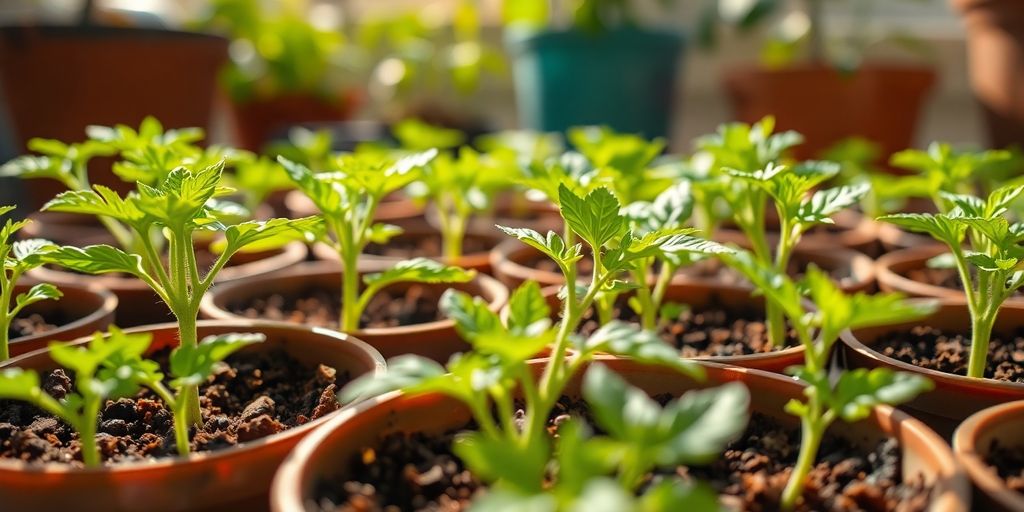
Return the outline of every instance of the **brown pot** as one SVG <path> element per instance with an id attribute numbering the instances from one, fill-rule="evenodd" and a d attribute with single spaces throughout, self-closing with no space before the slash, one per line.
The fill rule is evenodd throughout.
<path id="1" fill-rule="evenodd" d="M 883 250 L 881 254 L 897 251 L 903 249 L 932 246 L 941 244 L 939 242 L 928 236 L 903 230 L 892 224 L 881 222 L 878 225 L 878 238 Z"/>
<path id="2" fill-rule="evenodd" d="M 274 512 L 300 512 L 314 497 L 315 487 L 321 480 L 345 477 L 346 464 L 364 448 L 378 445 L 383 437 L 395 432 L 422 432 L 430 436 L 465 427 L 470 418 L 469 412 L 460 402 L 437 393 L 412 397 L 396 392 L 365 402 L 345 411 L 297 446 L 275 476 L 271 492 L 271 507 Z M 954 511 L 967 510 L 970 492 L 966 477 L 956 464 L 946 443 L 921 423 L 902 412 L 886 406 L 878 406 L 866 420 L 853 424 L 835 423 L 830 432 L 864 444 L 886 437 L 897 438 L 903 454 L 904 475 L 923 474 L 934 486 L 931 510 Z M 789 399 L 802 399 L 803 387 L 796 381 L 768 373 L 700 361 L 707 374 L 705 381 L 699 383 L 668 368 L 641 365 L 630 360 L 604 357 L 600 361 L 652 396 L 667 394 L 679 396 L 688 390 L 716 386 L 735 381 L 743 382 L 751 391 L 751 410 L 772 416 L 787 425 L 795 425 L 797 419 L 784 413 L 783 406 Z M 566 389 L 566 396 L 580 397 L 580 375 L 576 375 Z M 534 362 L 534 372 L 541 370 L 540 363 Z"/>
<path id="3" fill-rule="evenodd" d="M 431 238 L 439 249 L 443 247 L 441 234 L 438 229 L 431 226 L 422 218 L 393 222 L 404 230 L 401 234 L 392 238 L 389 244 L 405 240 Z M 443 263 L 490 274 L 492 271 L 490 250 L 482 252 L 466 253 L 459 259 L 453 262 L 439 254 L 425 254 L 421 255 Z M 490 232 L 468 232 L 464 235 L 466 240 L 476 240 L 483 246 L 492 248 L 500 244 L 505 238 L 495 229 Z M 336 262 L 341 261 L 336 251 L 323 243 L 313 244 L 312 251 L 318 260 Z M 363 254 L 360 258 L 367 261 L 381 261 L 393 263 L 406 258 L 367 254 Z"/>
<path id="4" fill-rule="evenodd" d="M 251 151 L 260 151 L 264 145 L 278 137 L 283 138 L 287 136 L 287 129 L 298 124 L 324 122 L 343 121 L 352 117 L 360 102 L 359 94 L 353 90 L 349 90 L 333 101 L 309 94 L 286 94 L 271 98 L 259 98 L 239 103 L 235 101 L 231 103 L 237 138 L 240 146 Z"/>
<path id="5" fill-rule="evenodd" d="M 29 464 L 8 459 L 0 459 L 0 500 L 8 510 L 25 510 L 138 511 L 255 510 L 265 506 L 269 484 L 277 467 L 299 440 L 339 413 L 335 412 L 308 423 L 262 439 L 214 452 L 192 454 L 189 458 L 170 457 L 150 462 L 128 463 L 99 468 L 74 469 L 56 464 Z M 343 334 L 280 323 L 237 321 L 199 322 L 199 336 L 232 332 L 259 332 L 267 335 L 266 342 L 241 349 L 248 352 L 282 348 L 292 357 L 314 368 L 321 363 L 356 376 L 370 372 L 381 373 L 384 368 L 383 360 L 378 353 L 361 341 Z M 154 337 L 150 352 L 176 344 L 177 324 L 163 324 L 132 329 L 126 332 L 152 332 Z M 56 367 L 47 350 L 39 350 L 11 360 L 0 367 L 15 367 L 48 370 Z M 87 343 L 87 338 L 76 343 Z"/>
<path id="6" fill-rule="evenodd" d="M 702 310 L 712 306 L 722 306 L 728 309 L 741 310 L 753 307 L 763 314 L 764 308 L 763 296 L 752 296 L 749 288 L 714 284 L 705 282 L 674 282 L 666 289 L 665 301 L 688 305 L 695 310 Z M 692 359 L 724 364 L 781 374 L 791 366 L 804 364 L 804 346 L 798 345 L 773 352 L 735 356 L 701 356 Z M 542 289 L 543 294 L 552 312 L 552 320 L 557 321 L 560 317 L 561 300 L 557 297 L 562 285 L 555 285 Z M 624 296 L 629 297 L 633 293 L 627 292 Z"/>
<path id="7" fill-rule="evenodd" d="M 774 70 L 755 68 L 735 69 L 725 75 L 724 84 L 729 93 L 736 119 L 750 124 L 767 115 L 775 115 L 778 130 L 796 130 L 804 135 L 806 142 L 794 148 L 793 153 L 799 159 L 820 158 L 822 152 L 841 140 L 854 136 L 863 137 L 880 144 L 882 162 L 887 162 L 889 155 L 912 145 L 921 106 L 936 79 L 935 70 L 926 67 L 877 63 L 864 65 L 848 76 L 830 67 L 807 65 Z"/>
<path id="8" fill-rule="evenodd" d="M 885 326 L 846 331 L 841 335 L 842 347 L 839 355 L 846 368 L 872 368 L 883 367 L 898 371 L 914 372 L 934 381 L 935 389 L 920 396 L 902 407 L 943 435 L 948 437 L 960 422 L 972 414 L 987 407 L 1009 401 L 1024 399 L 1024 384 L 962 376 L 919 367 L 881 354 L 873 348 L 879 337 L 891 332 L 906 332 L 915 326 L 930 325 L 948 332 L 970 332 L 970 317 L 965 300 L 959 299 L 940 299 L 941 305 L 938 311 L 924 319 Z M 995 323 L 993 333 L 1010 332 L 1020 324 L 1024 308 L 1013 305 L 1004 305 Z"/>
<path id="9" fill-rule="evenodd" d="M 910 296 L 921 297 L 930 297 L 948 299 L 965 299 L 965 291 L 913 280 L 905 276 L 910 271 L 926 268 L 927 261 L 934 257 L 950 251 L 945 245 L 937 244 L 931 244 L 923 247 L 904 249 L 886 254 L 876 261 L 876 271 L 878 278 L 879 288 L 883 291 L 898 291 Z M 1024 297 L 1012 296 L 1005 302 L 1011 304 L 1019 304 L 1024 305 Z"/>
<path id="10" fill-rule="evenodd" d="M 225 319 L 237 319 L 244 318 L 230 311 L 230 306 L 248 297 L 277 293 L 293 296 L 308 288 L 321 288 L 340 289 L 341 271 L 336 264 L 325 262 L 296 264 L 283 272 L 226 283 L 215 287 L 203 297 L 200 308 L 201 315 L 206 318 Z M 468 345 L 456 333 L 453 320 L 445 320 L 397 327 L 360 329 L 351 334 L 373 346 L 386 358 L 411 353 L 430 358 L 442 363 L 447 362 L 451 355 L 468 349 Z M 491 310 L 498 312 L 508 299 L 508 290 L 496 280 L 486 275 L 478 275 L 468 283 L 436 284 L 425 285 L 440 290 L 453 288 L 484 298 L 489 304 Z M 362 274 L 380 271 L 390 265 L 384 262 L 366 262 L 361 269 Z M 406 288 L 409 284 L 400 283 L 393 286 L 398 289 Z"/>
<path id="11" fill-rule="evenodd" d="M 976 510 L 1001 511 L 1017 511 L 1024 510 L 1024 495 L 1009 488 L 993 467 L 985 462 L 992 448 L 992 442 L 997 441 L 1004 447 L 1018 447 L 1024 445 L 1024 424 L 1024 401 L 1017 401 L 991 407 L 978 412 L 966 419 L 956 431 L 953 438 L 953 446 L 955 457 L 971 479 L 976 490 L 974 494 L 974 505 Z"/>
<path id="12" fill-rule="evenodd" d="M 25 151 L 29 138 L 40 137 L 62 140 L 82 140 L 87 124 L 111 125 L 121 123 L 136 127 L 148 114 L 157 117 L 166 128 L 209 127 L 218 71 L 227 58 L 228 40 L 196 33 L 142 28 L 54 26 L 14 26 L 0 29 L 0 79 L 19 153 Z M 20 205 L 36 209 L 64 189 L 52 180 L 38 180 L 29 187 L 30 197 Z M 90 181 L 123 190 L 127 186 L 109 171 L 109 166 L 98 160 L 90 168 Z"/>
<path id="13" fill-rule="evenodd" d="M 40 267 L 30 271 L 27 275 L 34 280 L 51 283 L 62 289 L 71 286 L 95 286 L 112 292 L 120 299 L 116 314 L 116 323 L 120 326 L 133 326 L 172 321 L 173 317 L 167 307 L 148 285 L 134 277 L 108 274 L 102 275 L 86 275 L 59 269 Z M 267 274 L 288 268 L 303 261 L 307 254 L 306 246 L 298 241 L 287 245 L 279 250 L 254 253 L 237 253 L 231 260 L 236 263 L 224 268 L 218 275 L 214 282 L 220 283 Z"/>
<path id="14" fill-rule="evenodd" d="M 470 219 L 468 231 L 473 232 L 493 232 L 496 225 L 521 228 L 530 228 L 544 234 L 551 230 L 561 233 L 563 229 L 563 224 L 558 207 L 550 202 L 533 201 L 526 198 L 522 191 L 516 190 L 501 194 L 496 198 L 493 209 L 489 212 L 476 215 Z M 435 227 L 440 226 L 434 209 L 428 209 L 426 213 L 427 220 Z"/>
<path id="15" fill-rule="evenodd" d="M 816 230 L 803 234 L 798 244 L 798 248 L 817 250 L 839 247 L 851 249 L 867 255 L 874 255 L 880 249 L 878 235 L 879 223 L 854 210 L 842 210 L 833 217 L 834 224 L 828 229 Z M 713 239 L 724 242 L 733 242 L 745 247 L 750 246 L 745 241 L 746 237 L 735 224 L 727 221 L 722 228 L 716 231 Z M 769 243 L 775 246 L 778 240 L 779 220 L 773 209 L 766 217 L 767 236 Z"/>
<path id="16" fill-rule="evenodd" d="M 951 0 L 951 4 L 959 11 L 965 22 L 969 72 L 972 89 L 984 112 L 990 147 L 1002 147 L 1024 144 L 1024 102 L 1020 101 L 1024 93 L 1024 6 L 1018 0 Z"/>
<path id="17" fill-rule="evenodd" d="M 377 208 L 374 219 L 379 222 L 390 223 L 412 219 L 421 218 L 424 213 L 423 207 L 416 202 L 400 194 L 396 194 L 384 198 Z M 314 203 L 303 193 L 298 190 L 291 190 L 284 196 L 284 205 L 290 218 L 297 218 L 316 215 L 321 213 Z"/>
<path id="18" fill-rule="evenodd" d="M 12 357 L 45 347 L 52 341 L 70 341 L 105 329 L 112 323 L 118 302 L 117 297 L 109 291 L 97 287 L 61 286 L 63 297 L 56 301 L 46 300 L 29 305 L 22 311 L 21 316 L 37 313 L 46 316 L 56 314 L 63 318 L 68 319 L 66 323 L 46 332 L 14 338 L 10 340 L 9 350 Z M 29 290 L 32 284 L 19 284 L 15 286 L 14 296 Z"/>

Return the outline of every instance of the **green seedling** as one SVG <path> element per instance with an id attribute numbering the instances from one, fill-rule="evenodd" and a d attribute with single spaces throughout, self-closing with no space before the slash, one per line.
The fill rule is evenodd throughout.
<path id="1" fill-rule="evenodd" d="M 663 179 L 658 179 L 650 172 L 656 160 L 665 148 L 665 140 L 658 138 L 651 141 L 637 135 L 617 133 L 606 127 L 578 127 L 569 130 L 568 140 L 587 160 L 591 166 L 606 175 L 618 197 L 625 203 L 652 198 L 671 183 Z"/>
<path id="2" fill-rule="evenodd" d="M 26 220 L 16 221 L 8 218 L 0 230 L 0 259 L 3 263 L 3 271 L 0 275 L 0 361 L 10 358 L 9 341 L 11 323 L 24 308 L 39 301 L 60 299 L 63 295 L 54 285 L 46 283 L 34 284 L 28 291 L 14 296 L 14 289 L 20 277 L 30 270 L 43 264 L 42 256 L 51 251 L 57 249 L 55 245 L 45 240 L 33 239 L 14 241 L 14 235 L 30 221 Z M 0 206 L 0 217 L 8 214 L 16 208 L 12 206 Z"/>
<path id="3" fill-rule="evenodd" d="M 832 350 L 842 331 L 910 321 L 927 316 L 936 310 L 937 302 L 924 300 L 909 301 L 893 293 L 873 295 L 861 293 L 847 295 L 837 288 L 827 274 L 811 266 L 801 287 L 748 252 L 744 251 L 723 258 L 747 277 L 764 294 L 767 301 L 776 305 L 784 312 L 805 351 L 804 364 L 786 370 L 808 384 L 804 391 L 805 400 L 791 400 L 786 406 L 786 411 L 801 418 L 801 452 L 782 496 L 781 509 L 789 511 L 795 508 L 802 496 L 808 474 L 814 466 L 820 445 L 829 426 L 837 420 L 853 422 L 866 418 L 874 406 L 882 404 L 895 405 L 908 402 L 921 393 L 932 389 L 933 383 L 921 375 L 893 371 L 887 368 L 843 370 L 836 379 L 830 373 L 828 365 Z M 804 307 L 802 289 L 806 291 L 814 309 L 807 312 Z"/>
<path id="4" fill-rule="evenodd" d="M 1024 185 L 999 187 L 985 200 L 969 195 L 939 192 L 940 199 L 952 206 L 947 213 L 931 214 L 895 214 L 884 216 L 879 219 L 912 231 L 926 233 L 949 247 L 951 252 L 929 261 L 930 266 L 954 266 L 963 285 L 971 317 L 971 346 L 967 376 L 979 378 L 984 377 L 991 334 L 1001 306 L 1017 290 L 1024 286 L 1024 271 L 1020 270 L 1024 249 L 1019 245 L 1024 239 L 1024 224 L 1008 222 L 1005 215 L 1009 205 L 1024 192 Z"/>
<path id="5" fill-rule="evenodd" d="M 350 332 L 358 329 L 363 310 L 375 294 L 386 286 L 399 282 L 466 282 L 473 278 L 473 273 L 424 258 L 420 258 L 399 262 L 393 267 L 378 274 L 369 275 L 364 279 L 365 289 L 360 293 L 359 269 L 358 264 L 361 253 L 370 242 L 385 243 L 402 230 L 396 226 L 373 222 L 375 212 L 382 199 L 389 194 L 405 187 L 420 176 L 421 169 L 436 157 L 437 152 L 433 150 L 407 156 L 395 161 L 359 154 L 349 154 L 338 157 L 336 164 L 338 172 L 315 173 L 306 166 L 278 157 L 296 186 L 320 209 L 326 230 L 318 233 L 318 240 L 333 247 L 342 262 L 341 307 L 339 314 L 339 325 L 341 330 Z"/>
<path id="6" fill-rule="evenodd" d="M 900 178 L 900 191 L 907 197 L 920 197 L 930 199 L 939 213 L 947 213 L 955 206 L 944 199 L 943 194 L 961 194 L 984 195 L 987 190 L 994 190 L 993 183 L 1002 183 L 1013 174 L 1018 173 L 1021 165 L 1020 155 L 1008 150 L 991 150 L 975 152 L 954 150 L 949 144 L 934 142 L 925 150 L 909 149 L 893 154 L 890 160 L 891 165 L 916 172 L 918 174 Z"/>
<path id="7" fill-rule="evenodd" d="M 127 251 L 107 245 L 93 245 L 82 248 L 62 247 L 44 255 L 44 261 L 75 271 L 91 274 L 118 272 L 131 275 L 146 283 L 167 306 L 177 319 L 181 345 L 193 347 L 198 343 L 196 325 L 200 301 L 231 257 L 242 250 L 267 250 L 295 240 L 312 240 L 323 230 L 322 221 L 315 217 L 244 222 L 229 226 L 222 224 L 207 206 L 212 198 L 233 192 L 220 185 L 224 165 L 219 163 L 205 168 L 195 169 L 180 167 L 172 170 L 159 186 L 152 187 L 140 182 L 137 190 L 123 197 L 106 187 L 94 185 L 91 190 L 64 192 L 45 205 L 43 210 L 92 215 L 112 219 L 131 229 L 140 245 Z M 212 247 L 220 253 L 212 267 L 203 271 L 197 264 L 193 234 L 200 231 L 222 233 L 223 239 Z M 181 399 L 189 406 L 189 420 L 195 423 L 200 421 L 199 402 L 196 387 L 190 386 Z"/>

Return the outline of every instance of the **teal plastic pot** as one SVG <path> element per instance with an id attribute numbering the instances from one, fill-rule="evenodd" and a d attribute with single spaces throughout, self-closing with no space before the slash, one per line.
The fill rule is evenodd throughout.
<path id="1" fill-rule="evenodd" d="M 635 133 L 650 138 L 668 135 L 674 93 L 684 42 L 680 33 L 621 28 L 597 34 L 574 31 L 537 31 L 514 30 L 508 32 L 507 45 L 513 60 L 520 124 L 527 129 L 563 132 L 570 127 L 584 125 L 606 125 L 620 132 Z"/>

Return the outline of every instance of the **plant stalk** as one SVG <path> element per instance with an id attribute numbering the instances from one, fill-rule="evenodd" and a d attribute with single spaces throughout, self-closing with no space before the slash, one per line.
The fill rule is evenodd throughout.
<path id="1" fill-rule="evenodd" d="M 996 315 L 986 311 L 976 317 L 972 323 L 971 346 L 969 357 L 967 376 L 974 378 L 983 378 L 985 375 L 991 335 Z"/>
<path id="2" fill-rule="evenodd" d="M 802 425 L 801 446 L 797 462 L 783 492 L 780 507 L 783 511 L 792 511 L 801 497 L 804 489 L 807 477 L 813 467 L 824 432 L 825 422 L 802 418 Z M 816 418 L 815 411 L 810 414 Z M 816 410 L 817 406 L 811 406 Z"/>
<path id="3" fill-rule="evenodd" d="M 84 406 L 84 414 L 81 418 L 79 429 L 80 439 L 83 461 L 87 467 L 97 467 L 101 465 L 101 459 L 96 440 L 97 420 L 99 413 L 101 399 L 100 401 L 97 397 L 89 397 Z"/>
<path id="4" fill-rule="evenodd" d="M 341 254 L 343 264 L 342 279 L 342 302 L 339 322 L 343 332 L 352 332 L 358 329 L 360 317 L 358 293 L 359 284 L 358 265 L 358 254 L 353 255 L 348 253 Z"/>

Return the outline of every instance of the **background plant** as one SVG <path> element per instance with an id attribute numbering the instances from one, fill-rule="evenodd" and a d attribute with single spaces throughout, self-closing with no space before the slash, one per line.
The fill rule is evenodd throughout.
<path id="1" fill-rule="evenodd" d="M 833 348 L 842 331 L 909 321 L 927 316 L 937 309 L 937 301 L 908 301 L 898 294 L 889 293 L 873 295 L 861 293 L 847 295 L 837 288 L 827 274 L 811 266 L 800 286 L 772 267 L 764 264 L 749 252 L 743 251 L 722 257 L 747 277 L 765 295 L 766 301 L 775 304 L 784 312 L 804 350 L 804 364 L 786 370 L 808 384 L 804 391 L 805 401 L 792 400 L 786 404 L 786 411 L 801 418 L 801 445 L 798 459 L 782 496 L 781 509 L 793 510 L 801 498 L 808 474 L 814 466 L 819 448 L 829 426 L 837 420 L 853 422 L 866 418 L 875 406 L 881 404 L 896 405 L 907 402 L 921 393 L 932 389 L 931 380 L 917 374 L 898 372 L 885 368 L 842 370 L 837 378 L 831 375 L 828 365 Z M 814 308 L 805 311 L 801 289 L 805 291 Z"/>
<path id="2" fill-rule="evenodd" d="M 60 299 L 63 295 L 56 287 L 48 283 L 39 283 L 32 285 L 26 292 L 13 296 L 14 289 L 21 276 L 26 272 L 43 264 L 41 256 L 57 248 L 52 243 L 42 239 L 13 240 L 15 234 L 31 221 L 25 220 L 15 221 L 9 217 L 0 230 L 0 260 L 3 264 L 3 271 L 0 275 L 0 361 L 10 358 L 9 345 L 10 328 L 13 321 L 24 308 L 39 301 Z M 0 206 L 0 217 L 14 211 L 15 206 Z"/>

